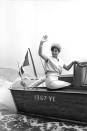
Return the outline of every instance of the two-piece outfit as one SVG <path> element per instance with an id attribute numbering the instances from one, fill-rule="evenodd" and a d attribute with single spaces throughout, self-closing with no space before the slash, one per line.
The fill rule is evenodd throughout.
<path id="1" fill-rule="evenodd" d="M 52 89 L 57 89 L 63 87 L 71 85 L 70 84 L 69 82 L 62 81 L 57 78 L 61 75 L 64 63 L 63 62 L 60 58 L 58 59 L 57 59 L 53 57 L 49 57 L 47 61 L 46 63 L 45 61 L 45 67 L 46 81 L 45 81 L 47 88 Z"/>

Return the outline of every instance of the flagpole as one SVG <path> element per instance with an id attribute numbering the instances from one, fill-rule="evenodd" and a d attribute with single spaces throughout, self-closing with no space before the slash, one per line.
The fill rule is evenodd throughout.
<path id="1" fill-rule="evenodd" d="M 30 55 L 32 62 L 35 75 L 37 78 L 37 73 L 35 67 L 32 55 L 30 49 L 31 48 L 28 48 Z"/>

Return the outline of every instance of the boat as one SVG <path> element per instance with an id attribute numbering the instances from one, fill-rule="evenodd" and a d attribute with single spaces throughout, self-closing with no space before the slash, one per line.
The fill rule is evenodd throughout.
<path id="1" fill-rule="evenodd" d="M 46 86 L 45 85 L 45 78 L 43 77 L 39 78 L 37 77 L 35 69 L 35 66 L 34 69 L 36 77 L 33 79 L 29 78 L 29 79 L 24 78 L 25 83 L 28 83 L 25 81 L 27 81 L 31 80 L 32 82 L 25 85 L 28 85 L 23 87 L 25 88 L 21 88 L 19 83 L 18 88 L 14 83 L 11 87 L 10 90 L 12 94 L 13 98 L 17 108 L 18 112 L 28 114 L 33 114 L 37 116 L 42 116 L 42 117 L 54 119 L 59 120 L 69 121 L 79 123 L 86 123 L 87 125 L 87 82 L 86 78 L 87 72 L 86 74 L 87 66 L 87 62 L 85 62 L 78 64 L 81 66 L 75 65 L 73 69 L 74 69 L 73 74 L 62 75 L 58 78 L 61 80 L 63 80 L 71 83 L 71 85 L 57 90 L 48 90 Z M 84 76 L 84 80 L 82 80 L 83 76 Z M 85 75 L 83 75 L 84 73 Z"/>

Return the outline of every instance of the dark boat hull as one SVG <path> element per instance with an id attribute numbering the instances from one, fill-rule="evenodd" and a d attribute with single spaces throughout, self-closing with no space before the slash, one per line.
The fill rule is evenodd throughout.
<path id="1" fill-rule="evenodd" d="M 57 119 L 65 119 L 79 122 L 83 122 L 87 123 L 87 95 L 85 91 L 84 92 L 72 91 L 65 89 L 67 90 L 50 91 L 40 91 L 31 90 L 33 91 L 21 90 L 12 90 L 11 88 L 11 92 L 13 96 L 15 102 L 18 110 L 19 112 L 23 112 L 31 114 L 42 115 L 48 117 L 53 117 Z"/>

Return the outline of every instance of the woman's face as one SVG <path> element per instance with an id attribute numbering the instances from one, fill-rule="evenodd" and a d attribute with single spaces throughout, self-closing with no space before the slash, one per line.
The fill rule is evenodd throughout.
<path id="1" fill-rule="evenodd" d="M 55 47 L 52 51 L 52 56 L 56 58 L 57 58 L 57 57 L 59 53 L 58 49 L 56 48 Z"/>

